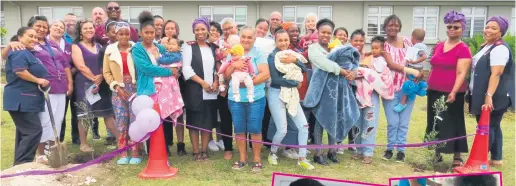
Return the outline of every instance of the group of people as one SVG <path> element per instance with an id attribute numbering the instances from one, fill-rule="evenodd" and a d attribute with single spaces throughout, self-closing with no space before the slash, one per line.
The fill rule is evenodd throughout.
<path id="1" fill-rule="evenodd" d="M 79 20 L 76 24 L 72 13 L 63 20 L 48 21 L 44 16 L 33 16 L 26 27 L 21 27 L 1 54 L 6 61 L 7 84 L 4 90 L 4 110 L 8 111 L 16 126 L 15 165 L 35 161 L 46 164 L 45 146 L 54 140 L 49 113 L 40 89 L 50 88 L 52 111 L 63 141 L 67 106 L 72 106 L 72 142 L 79 145 L 82 152 L 94 151 L 86 139 L 90 126 L 95 126 L 97 117 L 103 117 L 108 131 L 109 145 L 115 141 L 120 149 L 133 142 L 128 137 L 128 127 L 135 118 L 130 107 L 133 95 L 148 95 L 160 106 L 167 147 L 173 144 L 173 129 L 177 136 L 177 154 L 182 156 L 187 154 L 184 141 L 184 126 L 173 123 L 187 123 L 194 161 L 209 160 L 208 149 L 214 151 L 223 150 L 225 160 L 231 160 L 233 155 L 233 138 L 213 135 L 199 128 L 237 137 L 238 160 L 232 165 L 232 169 L 243 169 L 249 162 L 246 138 L 251 138 L 252 160 L 252 171 L 260 171 L 263 167 L 261 157 L 262 141 L 292 145 L 322 144 L 323 131 L 328 132 L 328 145 L 341 144 L 346 137 L 351 144 L 375 144 L 379 118 L 381 100 L 387 120 L 387 148 L 382 159 L 391 160 L 396 149 L 396 161 L 403 162 L 405 158 L 405 147 L 395 146 L 406 144 L 409 123 L 415 100 L 404 88 L 408 80 L 415 86 L 423 83 L 420 63 L 428 59 L 433 66 L 428 81 L 428 133 L 436 128 L 440 140 L 466 135 L 463 107 L 465 101 L 469 101 L 470 112 L 479 117 L 482 108 L 491 109 L 490 136 L 490 148 L 492 164 L 502 164 L 502 136 L 500 122 L 506 109 L 514 105 L 514 67 L 512 52 L 501 39 L 508 29 L 508 20 L 498 16 L 488 19 L 484 33 L 485 45 L 479 53 L 472 56 L 466 44 L 460 41 L 467 21 L 461 12 L 449 11 L 444 18 L 448 37 L 446 41 L 438 43 L 431 54 L 426 54 L 424 43 L 424 29 L 415 29 L 411 38 L 399 36 L 402 26 L 401 20 L 395 15 L 388 16 L 382 25 L 387 37 L 379 36 L 372 38 L 371 52 L 364 51 L 366 35 L 360 28 L 349 34 L 345 28 L 338 27 L 329 19 L 318 19 L 316 14 L 307 14 L 302 29 L 292 22 L 283 22 L 281 13 L 273 12 L 268 19 L 259 19 L 254 26 L 238 27 L 233 18 L 226 18 L 219 23 L 202 17 L 194 20 L 191 28 L 196 40 L 187 42 L 180 40 L 178 23 L 146 11 L 139 15 L 140 28 L 134 28 L 120 17 L 121 11 L 118 3 L 110 2 L 105 9 L 95 8 L 92 12 L 93 21 Z M 437 151 L 436 160 L 442 161 L 441 153 L 454 153 L 454 165 L 462 165 L 461 153 L 468 152 L 467 138 L 449 142 Z M 315 169 L 307 157 L 309 152 L 306 148 L 286 148 L 280 152 L 285 156 L 296 160 L 303 169 Z M 312 162 L 322 165 L 339 162 L 338 154 L 342 154 L 344 149 L 329 148 L 327 153 L 317 148 Z M 354 152 L 353 158 L 368 164 L 373 162 L 374 146 L 362 146 L 348 149 Z M 134 146 L 129 157 L 127 153 L 121 153 L 118 164 L 138 164 L 142 161 L 139 146 Z M 449 109 L 439 113 L 440 120 L 434 123 L 435 115 L 434 102 L 444 96 Z M 267 146 L 269 150 L 268 163 L 272 165 L 279 165 L 279 146 Z M 95 139 L 99 133 L 93 130 Z"/>

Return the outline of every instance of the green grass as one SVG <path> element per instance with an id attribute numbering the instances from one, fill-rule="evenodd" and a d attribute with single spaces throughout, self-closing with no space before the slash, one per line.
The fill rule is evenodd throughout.
<path id="1" fill-rule="evenodd" d="M 350 153 L 340 155 L 341 163 L 332 165 L 328 167 L 316 166 L 314 171 L 306 171 L 299 168 L 294 160 L 289 160 L 280 157 L 280 166 L 269 166 L 266 160 L 267 153 L 263 151 L 262 156 L 265 167 L 264 171 L 257 173 L 251 172 L 249 166 L 241 171 L 235 171 L 231 169 L 231 164 L 237 160 L 236 152 L 232 161 L 224 161 L 222 152 L 213 153 L 209 162 L 193 162 L 191 156 L 181 157 L 174 156 L 169 160 L 180 170 L 175 178 L 166 180 L 141 180 L 136 176 L 145 167 L 146 161 L 138 166 L 117 166 L 114 160 L 101 166 L 110 170 L 110 175 L 95 178 L 103 185 L 193 185 L 271 185 L 272 172 L 278 172 L 307 175 L 375 183 L 388 184 L 389 177 L 398 177 L 416 175 L 429 175 L 435 172 L 415 173 L 409 163 L 425 163 L 425 148 L 407 149 L 407 163 L 402 164 L 391 161 L 388 162 L 380 159 L 385 149 L 376 147 L 374 161 L 370 166 L 351 159 Z M 504 184 L 509 185 L 514 182 L 515 146 L 514 113 L 507 113 L 502 122 L 502 126 L 504 133 L 504 167 L 499 169 L 491 169 L 495 171 L 502 171 Z M 13 157 L 15 127 L 8 113 L 2 111 L 1 136 L 1 170 L 12 167 Z M 426 98 L 419 98 L 412 115 L 408 139 L 409 143 L 420 143 L 426 127 L 426 111 L 422 108 L 426 107 Z M 377 134 L 377 144 L 386 144 L 386 117 L 381 111 L 379 127 Z M 468 134 L 475 133 L 476 123 L 473 117 L 468 116 L 466 120 Z M 78 153 L 78 146 L 71 146 L 70 131 L 70 126 L 67 130 L 66 143 L 72 153 Z M 97 151 L 107 151 L 101 141 L 90 141 Z M 444 165 L 451 164 L 451 156 L 446 155 Z M 105 136 L 105 127 L 101 127 L 101 136 Z M 191 153 L 191 148 L 188 144 L 189 140 L 187 136 L 187 151 Z M 473 138 L 467 139 L 471 149 Z M 173 146 L 173 154 L 175 155 L 175 146 Z"/>

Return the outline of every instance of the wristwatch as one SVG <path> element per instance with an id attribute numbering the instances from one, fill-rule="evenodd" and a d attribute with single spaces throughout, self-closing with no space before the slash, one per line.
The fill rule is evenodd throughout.
<path id="1" fill-rule="evenodd" d="M 494 95 L 487 93 L 484 95 L 491 97 Z"/>

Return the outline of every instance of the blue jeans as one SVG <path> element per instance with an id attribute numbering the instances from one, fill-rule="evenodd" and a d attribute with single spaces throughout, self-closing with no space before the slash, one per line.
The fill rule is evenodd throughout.
<path id="1" fill-rule="evenodd" d="M 354 140 L 356 144 L 376 144 L 376 135 L 378 126 L 379 118 L 380 101 L 379 96 L 376 92 L 373 92 L 372 97 L 372 101 L 373 107 L 367 107 L 360 109 L 360 117 L 356 125 L 360 131 L 357 136 Z M 374 152 L 374 147 L 357 147 L 357 153 L 367 157 L 372 157 Z"/>
<path id="2" fill-rule="evenodd" d="M 272 140 L 273 144 L 281 144 L 282 140 L 283 140 L 287 133 L 287 114 L 294 122 L 298 130 L 298 139 L 299 145 L 307 145 L 308 137 L 308 123 L 300 103 L 297 103 L 297 115 L 293 116 L 287 113 L 286 106 L 284 102 L 280 100 L 280 89 L 272 88 L 271 86 L 268 90 L 267 98 L 272 117 L 276 126 L 276 132 Z M 306 157 L 306 148 L 299 148 L 299 157 Z M 271 146 L 271 152 L 277 152 L 279 146 Z"/>
<path id="3" fill-rule="evenodd" d="M 394 106 L 399 102 L 398 98 L 401 98 L 402 94 L 402 91 L 399 91 L 394 94 L 396 94 L 396 98 L 392 100 L 388 100 L 382 99 L 383 103 L 384 110 L 387 120 L 387 138 L 388 142 L 387 150 L 392 150 L 394 149 L 393 145 L 399 145 L 406 144 L 407 139 L 408 127 L 415 100 L 407 100 L 406 108 L 400 113 L 394 111 Z M 402 147 L 397 147 L 398 152 L 404 152 L 406 148 Z"/>
<path id="4" fill-rule="evenodd" d="M 234 128 L 234 134 L 244 134 L 246 131 L 251 134 L 262 134 L 262 122 L 266 103 L 266 99 L 263 97 L 251 103 L 247 102 L 235 102 L 231 100 L 228 100 L 228 105 L 232 116 Z"/>

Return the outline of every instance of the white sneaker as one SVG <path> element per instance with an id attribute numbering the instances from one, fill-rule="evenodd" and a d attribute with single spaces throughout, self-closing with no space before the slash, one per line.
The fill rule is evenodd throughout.
<path id="1" fill-rule="evenodd" d="M 214 140 L 210 141 L 208 144 L 208 148 L 212 151 L 214 152 L 219 151 L 219 148 Z"/>
<path id="2" fill-rule="evenodd" d="M 224 144 L 222 140 L 218 140 L 220 141 L 216 142 L 216 144 L 221 151 L 224 151 L 225 149 L 225 148 Z"/>
<path id="3" fill-rule="evenodd" d="M 278 165 L 278 156 L 277 158 L 276 154 L 272 153 L 270 153 L 268 157 L 268 160 L 269 164 L 274 165 Z"/>
<path id="4" fill-rule="evenodd" d="M 337 152 L 335 153 L 340 154 L 344 154 L 344 148 L 338 148 Z"/>
<path id="5" fill-rule="evenodd" d="M 296 151 L 294 150 L 296 149 L 290 149 L 288 150 L 284 150 L 282 153 L 282 155 L 288 158 L 292 159 L 296 159 L 296 160 L 298 159 L 298 155 Z"/>

